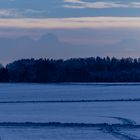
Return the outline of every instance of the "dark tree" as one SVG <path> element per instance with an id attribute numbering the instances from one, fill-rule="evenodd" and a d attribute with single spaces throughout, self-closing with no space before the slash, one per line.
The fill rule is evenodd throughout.
<path id="1" fill-rule="evenodd" d="M 9 76 L 8 69 L 2 68 L 0 68 L 0 82 L 9 82 Z"/>
<path id="2" fill-rule="evenodd" d="M 0 82 L 35 82 L 40 83 L 71 82 L 140 82 L 140 59 L 125 58 L 119 59 L 115 58 L 115 57 L 111 58 L 107 57 L 105 58 L 95 57 L 97 58 L 92 57 L 90 58 L 84 58 L 86 59 L 81 58 L 64 60 L 42 59 L 34 60 L 36 59 L 25 59 L 19 60 L 7 65 L 6 68 L 1 67 L 0 72 Z"/>

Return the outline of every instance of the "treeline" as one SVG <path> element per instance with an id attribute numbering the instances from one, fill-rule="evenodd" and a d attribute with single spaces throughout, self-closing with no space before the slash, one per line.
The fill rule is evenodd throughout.
<path id="1" fill-rule="evenodd" d="M 73 82 L 140 82 L 140 59 L 124 58 L 120 59 L 105 57 L 107 58 L 93 57 L 89 58 L 85 58 L 85 59 L 81 58 L 64 60 L 42 59 L 34 60 L 36 59 L 25 59 L 19 60 L 9 64 L 5 67 L 0 66 L 0 82 L 31 82 L 42 83 Z"/>

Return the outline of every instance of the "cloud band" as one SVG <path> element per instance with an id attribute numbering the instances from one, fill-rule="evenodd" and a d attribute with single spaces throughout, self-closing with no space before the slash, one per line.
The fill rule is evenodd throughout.
<path id="1" fill-rule="evenodd" d="M 65 5 L 64 3 L 63 7 L 68 8 L 76 9 L 81 8 L 98 8 L 96 9 L 105 8 L 140 8 L 140 2 L 125 2 L 125 3 L 118 1 L 112 2 L 114 1 L 105 2 L 107 1 L 92 2 L 86 2 L 82 0 L 64 0 Z"/>
<path id="2" fill-rule="evenodd" d="M 58 18 L 40 19 L 29 19 L 25 18 L 17 19 L 0 19 L 0 27 L 7 28 L 36 28 L 53 29 L 64 29 L 84 28 L 122 28 L 140 28 L 140 17 L 82 17 L 78 18 Z"/>

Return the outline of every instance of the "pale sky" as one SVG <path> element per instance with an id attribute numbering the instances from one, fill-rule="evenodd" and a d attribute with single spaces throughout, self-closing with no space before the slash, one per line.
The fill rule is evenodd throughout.
<path id="1" fill-rule="evenodd" d="M 53 59 L 65 58 L 63 59 L 74 57 L 93 57 L 98 55 L 102 57 L 106 56 L 125 57 L 140 57 L 140 0 L 104 0 L 100 1 L 94 0 L 0 0 L 0 62 L 5 64 L 13 61 L 17 59 L 34 57 L 35 58 L 55 58 Z"/>

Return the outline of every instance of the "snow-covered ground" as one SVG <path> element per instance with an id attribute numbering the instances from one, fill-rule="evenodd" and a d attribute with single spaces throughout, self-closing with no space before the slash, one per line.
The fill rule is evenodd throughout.
<path id="1" fill-rule="evenodd" d="M 123 140 L 123 139 L 130 140 L 139 140 L 140 138 L 139 131 L 140 133 L 140 84 L 136 83 L 128 84 L 105 84 L 100 84 L 0 84 L 0 138 L 3 140 L 47 140 L 45 139 L 54 140 L 94 140 L 92 139 L 101 140 L 114 140 L 118 139 Z"/>
<path id="2" fill-rule="evenodd" d="M 85 99 L 83 100 L 94 99 L 92 100 L 101 99 L 140 99 L 140 84 L 136 84 L 132 83 L 134 84 L 46 84 L 48 85 L 42 84 L 0 84 L 0 101 L 12 101 L 26 100 L 24 101 L 33 100 L 46 100 L 80 100 Z"/>
<path id="3" fill-rule="evenodd" d="M 106 134 L 96 129 L 82 128 L 61 128 L 48 127 L 44 128 L 0 128 L 0 132 L 1 138 L 3 140 L 117 140 L 116 138 L 109 134 Z"/>
<path id="4" fill-rule="evenodd" d="M 4 103 L 0 104 L 0 122 L 49 122 L 78 123 L 107 123 L 111 124 L 118 123 L 122 123 L 117 117 L 126 118 L 134 121 L 138 124 L 140 124 L 140 102 L 106 102 L 102 102 L 96 103 L 23 103 L 19 104 L 13 103 Z"/>

